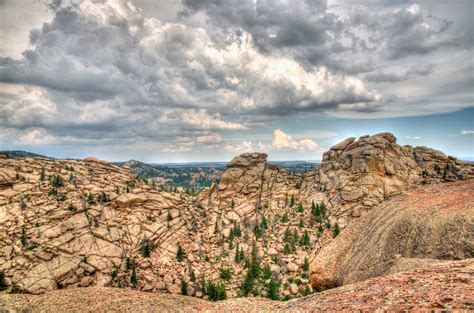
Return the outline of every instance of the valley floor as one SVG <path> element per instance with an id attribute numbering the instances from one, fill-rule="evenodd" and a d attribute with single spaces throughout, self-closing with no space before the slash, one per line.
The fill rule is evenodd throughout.
<path id="1" fill-rule="evenodd" d="M 75 288 L 52 291 L 41 295 L 11 294 L 0 294 L 0 312 L 67 312 L 74 311 L 157 312 L 192 311 L 225 312 L 231 311 L 236 312 L 300 311 L 331 310 L 361 310 L 365 311 L 394 310 L 463 310 L 470 311 L 474 310 L 474 258 L 460 261 L 447 261 L 414 270 L 371 279 L 284 302 L 275 301 L 259 298 L 239 298 L 214 303 L 200 299 L 184 296 L 165 294 L 149 293 L 126 289 L 99 287 Z"/>

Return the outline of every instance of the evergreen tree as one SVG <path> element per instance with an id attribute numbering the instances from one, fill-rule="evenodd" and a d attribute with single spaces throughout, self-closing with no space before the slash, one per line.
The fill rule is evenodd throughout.
<path id="1" fill-rule="evenodd" d="M 270 279 L 272 274 L 269 264 L 265 264 L 267 265 L 263 268 L 262 273 L 262 275 L 264 280 Z"/>
<path id="2" fill-rule="evenodd" d="M 170 211 L 168 211 L 167 216 L 167 224 L 168 228 L 170 227 L 170 223 L 173 219 L 173 218 Z"/>
<path id="3" fill-rule="evenodd" d="M 241 237 L 241 229 L 240 224 L 237 224 L 234 220 L 234 233 L 236 237 Z"/>
<path id="4" fill-rule="evenodd" d="M 263 229 L 267 229 L 268 227 L 268 221 L 265 216 L 262 218 L 261 226 Z"/>
<path id="5" fill-rule="evenodd" d="M 287 223 L 289 219 L 288 216 L 288 212 L 285 212 L 285 213 L 282 218 L 282 223 Z"/>
<path id="6" fill-rule="evenodd" d="M 240 257 L 239 244 L 237 241 L 235 252 L 235 256 L 234 260 L 237 264 L 238 263 L 241 261 Z"/>
<path id="7" fill-rule="evenodd" d="M 340 229 L 338 223 L 336 223 L 336 224 L 333 231 L 333 238 L 337 237 L 339 235 L 340 231 Z"/>
<path id="8" fill-rule="evenodd" d="M 300 201 L 298 208 L 297 207 L 297 212 L 302 213 L 304 213 L 304 208 L 301 202 Z"/>
<path id="9" fill-rule="evenodd" d="M 288 225 L 284 233 L 284 238 L 283 238 L 285 242 L 289 242 L 291 239 L 291 234 L 289 226 Z"/>
<path id="10" fill-rule="evenodd" d="M 317 232 L 319 238 L 323 233 L 323 228 L 321 224 L 319 224 L 318 231 Z"/>
<path id="11" fill-rule="evenodd" d="M 280 298 L 280 282 L 277 280 L 272 279 L 269 284 L 268 284 L 266 289 L 267 293 L 267 297 L 272 300 L 279 300 Z"/>
<path id="12" fill-rule="evenodd" d="M 40 176 L 40 180 L 42 183 L 45 179 L 45 172 L 44 167 L 41 168 Z"/>
<path id="13" fill-rule="evenodd" d="M 257 224 L 254 229 L 254 234 L 256 238 L 257 239 L 261 238 L 263 234 L 263 232 L 259 225 L 260 224 Z"/>
<path id="14" fill-rule="evenodd" d="M 326 212 L 327 210 L 325 205 L 324 202 L 321 202 L 320 207 L 319 205 L 320 211 L 321 216 L 325 217 L 326 216 Z"/>
<path id="15" fill-rule="evenodd" d="M 240 260 L 241 261 L 245 259 L 245 254 L 243 249 L 241 246 L 239 258 Z"/>
<path id="16" fill-rule="evenodd" d="M 307 230 L 306 229 L 302 237 L 301 238 L 300 245 L 303 246 L 308 246 L 310 243 L 310 238 L 309 234 Z"/>
<path id="17" fill-rule="evenodd" d="M 295 203 L 295 199 L 293 193 L 291 196 L 290 203 L 290 207 L 293 207 Z"/>
<path id="18" fill-rule="evenodd" d="M 187 284 L 183 279 L 181 282 L 181 294 L 183 295 L 187 295 Z"/>
<path id="19" fill-rule="evenodd" d="M 130 281 L 132 285 L 133 288 L 135 289 L 137 285 L 137 280 L 136 267 L 134 261 L 132 264 L 132 272 L 130 277 Z"/>
<path id="20" fill-rule="evenodd" d="M 308 257 L 305 257 L 304 262 L 303 268 L 304 272 L 309 272 L 309 262 L 307 258 Z"/>
<path id="21" fill-rule="evenodd" d="M 7 285 L 3 271 L 0 271 L 0 291 L 6 290 L 7 289 Z"/>
<path id="22" fill-rule="evenodd" d="M 304 222 L 303 218 L 300 218 L 299 225 L 300 228 L 304 228 Z"/>
<path id="23" fill-rule="evenodd" d="M 182 245 L 178 245 L 178 250 L 176 256 L 177 260 L 180 262 L 184 260 L 185 256 L 184 252 L 181 246 Z"/>
<path id="24" fill-rule="evenodd" d="M 284 252 L 285 254 L 289 254 L 291 253 L 291 249 L 289 243 L 286 243 L 284 247 Z"/>
<path id="25" fill-rule="evenodd" d="M 25 226 L 23 226 L 22 229 L 21 237 L 20 240 L 23 247 L 26 247 L 27 246 L 27 242 L 26 233 Z"/>

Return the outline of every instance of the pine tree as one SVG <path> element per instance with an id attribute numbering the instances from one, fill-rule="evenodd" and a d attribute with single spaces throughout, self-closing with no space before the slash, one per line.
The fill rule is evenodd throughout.
<path id="1" fill-rule="evenodd" d="M 265 216 L 262 218 L 261 226 L 262 228 L 267 229 L 268 227 L 268 221 Z"/>
<path id="2" fill-rule="evenodd" d="M 303 218 L 300 218 L 299 225 L 300 228 L 304 228 L 304 222 Z"/>
<path id="3" fill-rule="evenodd" d="M 137 285 L 137 280 L 136 267 L 134 261 L 132 264 L 132 272 L 130 277 L 130 281 L 132 285 L 133 288 L 135 289 Z"/>
<path id="4" fill-rule="evenodd" d="M 304 213 L 304 208 L 301 202 L 300 201 L 298 208 L 297 207 L 297 212 L 302 213 Z"/>
<path id="5" fill-rule="evenodd" d="M 290 203 L 290 207 L 293 207 L 295 203 L 295 199 L 293 193 L 291 196 Z"/>
<path id="6" fill-rule="evenodd" d="M 285 242 L 289 242 L 291 238 L 291 234 L 289 226 L 288 225 L 284 233 L 284 240 Z"/>
<path id="7" fill-rule="evenodd" d="M 7 285 L 3 271 L 0 271 L 0 291 L 6 290 L 7 289 Z"/>
<path id="8" fill-rule="evenodd" d="M 177 260 L 180 262 L 184 260 L 185 256 L 184 252 L 181 246 L 182 245 L 178 245 L 178 248 L 176 256 Z"/>
<path id="9" fill-rule="evenodd" d="M 21 238 L 20 240 L 23 247 L 26 247 L 27 246 L 27 242 L 26 233 L 25 226 L 23 226 L 22 229 Z"/>
<path id="10" fill-rule="evenodd" d="M 323 233 L 324 229 L 323 231 L 323 228 L 321 224 L 319 224 L 318 230 L 317 233 L 319 238 Z"/>
<path id="11" fill-rule="evenodd" d="M 236 237 L 241 237 L 241 229 L 240 224 L 237 224 L 234 220 L 234 233 Z"/>
<path id="12" fill-rule="evenodd" d="M 187 295 L 187 284 L 183 279 L 181 282 L 181 294 L 183 295 Z"/>
<path id="13" fill-rule="evenodd" d="M 304 272 L 309 272 L 309 262 L 307 257 L 305 257 L 304 262 L 303 268 Z"/>
<path id="14" fill-rule="evenodd" d="M 241 246 L 239 258 L 240 260 L 241 261 L 245 259 L 245 254 L 243 249 Z"/>
<path id="15" fill-rule="evenodd" d="M 271 299 L 272 300 L 279 300 L 280 298 L 280 282 L 277 280 L 272 279 L 269 284 L 268 284 L 266 289 L 267 293 L 267 298 Z"/>
<path id="16" fill-rule="evenodd" d="M 40 176 L 40 180 L 42 183 L 45 179 L 45 172 L 44 167 L 41 168 Z"/>
<path id="17" fill-rule="evenodd" d="M 309 234 L 307 230 L 306 229 L 301 239 L 300 244 L 302 246 L 308 246 L 310 243 L 310 239 Z"/>
<path id="18" fill-rule="evenodd" d="M 288 212 L 285 212 L 285 213 L 282 218 L 282 223 L 287 223 L 289 219 L 288 216 Z"/>
<path id="19" fill-rule="evenodd" d="M 320 207 L 319 205 L 320 211 L 321 216 L 325 217 L 326 216 L 326 212 L 327 210 L 325 205 L 324 202 L 321 202 Z"/>
<path id="20" fill-rule="evenodd" d="M 238 263 L 241 261 L 239 251 L 239 244 L 237 241 L 235 252 L 235 256 L 234 260 L 237 264 Z"/>
<path id="21" fill-rule="evenodd" d="M 340 229 L 338 223 L 336 223 L 336 224 L 333 231 L 333 238 L 337 237 L 339 235 L 340 231 Z"/>
<path id="22" fill-rule="evenodd" d="M 168 228 L 170 227 L 170 223 L 173 219 L 173 218 L 170 211 L 168 211 L 167 216 L 167 224 Z"/>

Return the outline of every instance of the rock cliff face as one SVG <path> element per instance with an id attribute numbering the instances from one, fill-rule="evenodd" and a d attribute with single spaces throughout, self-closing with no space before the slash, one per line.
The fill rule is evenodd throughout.
<path id="1" fill-rule="evenodd" d="M 248 276 L 251 259 L 257 262 L 261 271 L 248 286 L 250 294 L 268 296 L 270 278 L 281 283 L 278 295 L 283 300 L 312 292 L 309 276 L 309 263 L 321 249 L 332 241 L 333 233 L 356 220 L 362 220 L 381 203 L 417 185 L 473 178 L 473 166 L 427 148 L 400 147 L 391 133 L 358 138 L 348 138 L 325 153 L 321 167 L 296 176 L 266 162 L 267 154 L 248 153 L 235 157 L 228 165 L 219 182 L 194 197 L 181 193 L 165 192 L 140 179 L 128 169 L 122 169 L 95 158 L 80 160 L 55 160 L 38 158 L 0 159 L 0 270 L 5 274 L 8 288 L 17 287 L 31 293 L 40 293 L 54 289 L 93 286 L 131 287 L 143 291 L 179 293 L 208 298 L 202 283 L 202 279 L 226 285 L 228 297 L 235 297 L 243 291 L 240 287 Z M 357 273 L 345 279 L 352 281 L 373 276 L 350 264 L 346 268 L 356 268 Z M 340 277 L 332 273 L 328 265 L 327 281 L 340 281 Z M 466 236 L 451 235 L 451 228 L 442 228 L 454 242 Z M 455 257 L 469 257 L 465 249 L 462 256 L 456 247 Z M 391 272 L 384 267 L 376 269 L 377 274 Z M 180 247 L 183 253 L 178 260 L 177 252 Z M 386 208 L 392 212 L 398 209 L 394 206 Z M 439 256 L 426 253 L 426 258 Z M 341 235 L 347 236 L 349 227 Z"/>
<path id="2" fill-rule="evenodd" d="M 447 156 L 442 152 L 424 147 L 401 146 L 396 143 L 396 139 L 391 133 L 382 133 L 372 136 L 363 136 L 357 140 L 352 137 L 347 139 L 332 147 L 329 151 L 324 153 L 321 167 L 312 171 L 305 176 L 305 182 L 302 186 L 302 199 L 311 199 L 315 195 L 325 201 L 333 217 L 333 221 L 338 221 L 340 225 L 345 226 L 350 219 L 359 216 L 390 197 L 401 193 L 413 186 L 422 184 L 460 180 L 474 177 L 474 167 L 453 157 Z"/>
<path id="3" fill-rule="evenodd" d="M 155 246 L 162 261 L 175 258 L 177 241 L 186 241 L 188 233 L 186 224 L 190 224 L 195 212 L 186 195 L 169 193 L 149 188 L 129 171 L 120 169 L 103 161 L 88 159 L 84 161 L 56 161 L 36 158 L 14 159 L 0 158 L 0 169 L 2 183 L 0 190 L 0 268 L 7 278 L 7 282 L 16 284 L 26 292 L 37 293 L 59 288 L 80 286 L 128 284 L 126 276 L 133 260 L 145 276 L 151 278 L 152 290 L 159 283 L 152 274 L 150 261 L 137 257 L 146 245 Z"/>
<path id="4" fill-rule="evenodd" d="M 312 284 L 317 291 L 399 271 L 418 267 L 443 260 L 453 260 L 474 258 L 474 179 L 462 182 L 427 185 L 412 189 L 402 195 L 393 198 L 353 222 L 332 242 L 323 248 L 312 262 Z"/>
<path id="5" fill-rule="evenodd" d="M 0 306 L 8 311 L 22 312 L 27 311 L 51 312 L 82 311 L 86 308 L 91 311 L 138 312 L 148 312 L 152 311 L 169 312 L 183 311 L 202 312 L 296 312 L 333 311 L 362 311 L 366 312 L 381 311 L 449 311 L 453 310 L 468 311 L 474 310 L 474 260 L 449 261 L 411 271 L 380 277 L 314 294 L 287 302 L 270 300 L 261 298 L 238 298 L 214 303 L 200 299 L 176 295 L 154 294 L 131 290 L 101 287 L 78 288 L 52 291 L 41 295 L 24 295 L 0 294 Z"/>

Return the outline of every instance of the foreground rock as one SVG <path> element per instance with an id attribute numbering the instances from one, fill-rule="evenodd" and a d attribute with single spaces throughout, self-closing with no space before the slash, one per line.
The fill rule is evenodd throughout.
<path id="1" fill-rule="evenodd" d="M 137 312 L 202 311 L 211 312 L 223 312 L 234 311 L 247 312 L 304 311 L 327 310 L 335 311 L 350 310 L 374 311 L 379 310 L 401 311 L 424 310 L 474 310 L 474 259 L 459 261 L 451 261 L 414 270 L 368 280 L 285 302 L 274 301 L 258 298 L 238 298 L 214 303 L 190 297 L 161 294 L 153 294 L 136 291 L 113 288 L 96 287 L 61 290 L 49 292 L 42 295 L 24 295 L 0 294 L 0 307 L 11 311 L 52 312 L 92 311 Z"/>
<path id="2" fill-rule="evenodd" d="M 428 185 L 413 189 L 402 195 L 392 198 L 362 217 L 354 221 L 333 241 L 322 249 L 312 262 L 312 282 L 313 288 L 320 290 L 398 271 L 413 268 L 442 260 L 474 258 L 474 184 L 473 180 L 452 183 Z"/>

